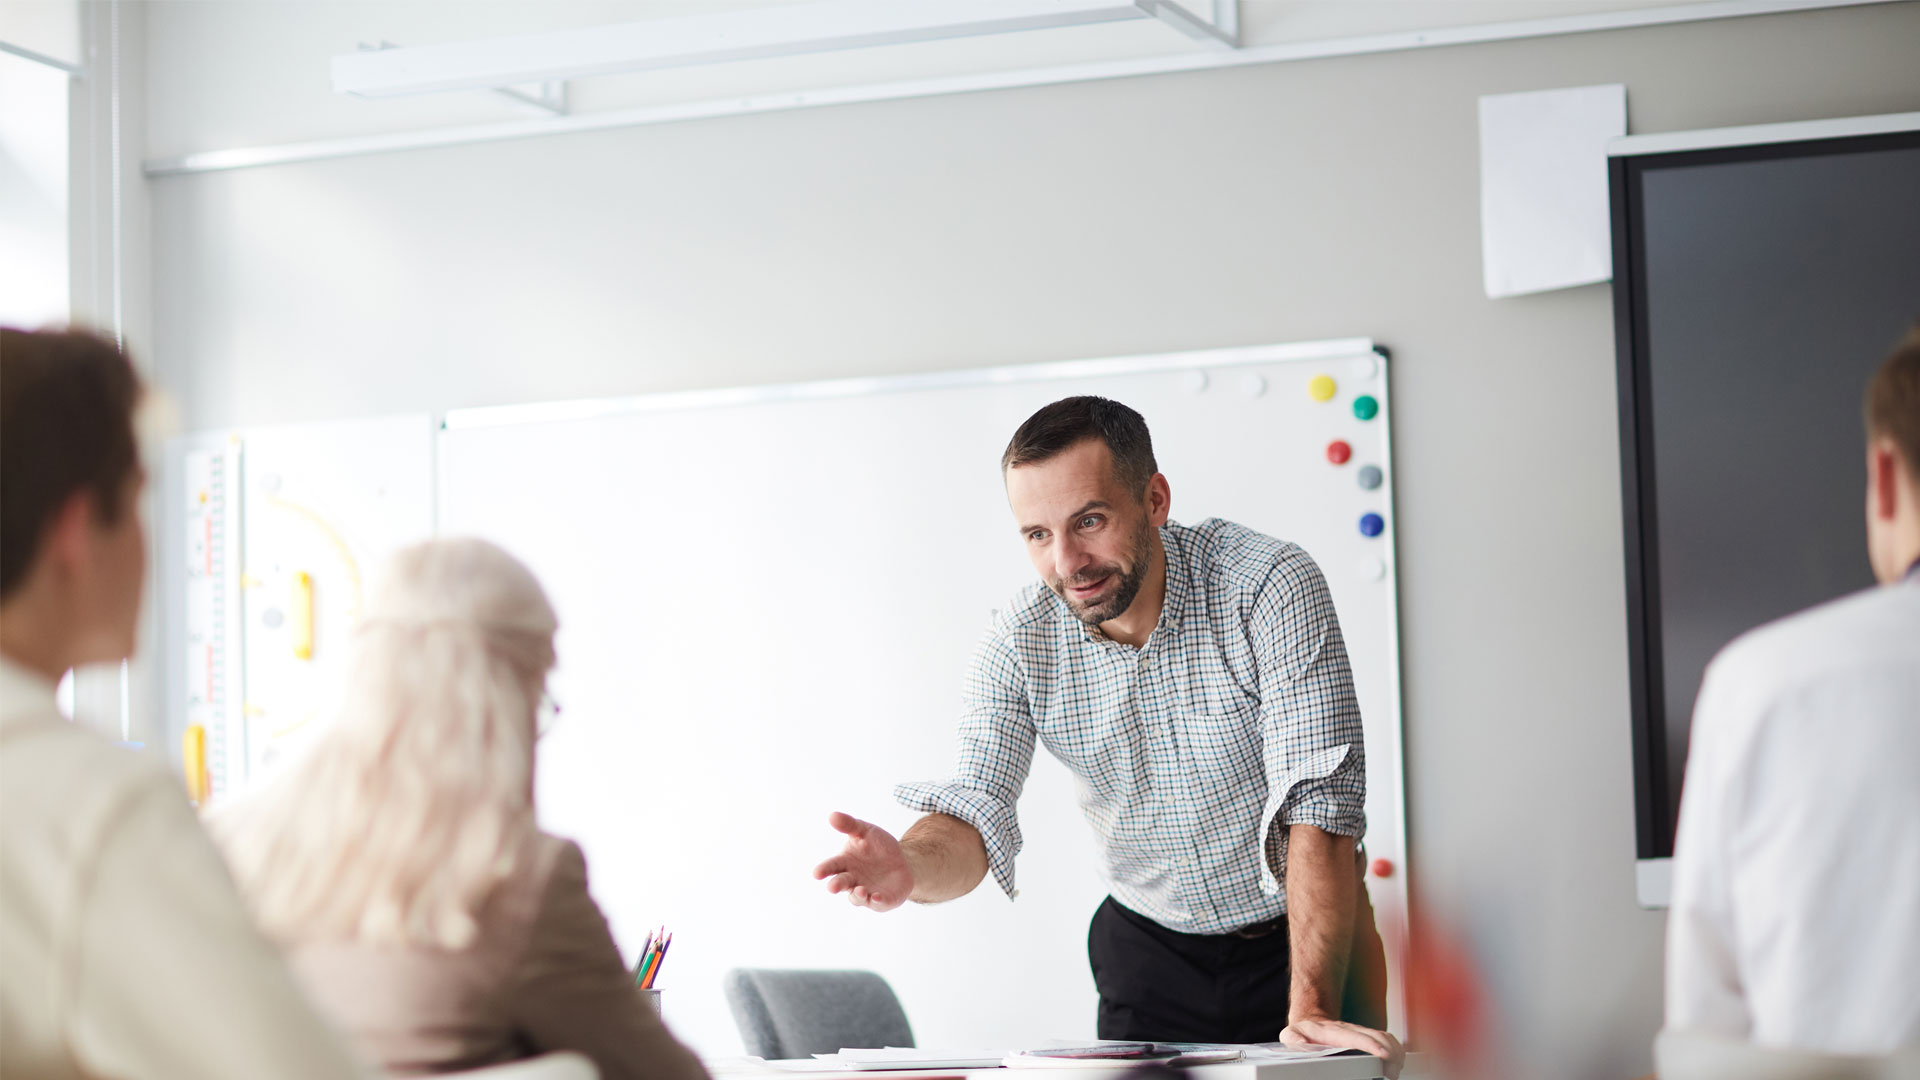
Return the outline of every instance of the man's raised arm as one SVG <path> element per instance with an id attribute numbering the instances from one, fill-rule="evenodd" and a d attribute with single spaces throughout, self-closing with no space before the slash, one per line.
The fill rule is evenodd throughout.
<path id="1" fill-rule="evenodd" d="M 829 893 L 847 893 L 851 903 L 878 911 L 889 911 L 907 901 L 937 903 L 968 894 L 983 880 L 987 869 L 986 847 L 977 829 L 958 818 L 939 813 L 926 814 L 898 840 L 878 826 L 837 811 L 830 816 L 829 824 L 848 838 L 842 851 L 815 867 L 815 879 L 827 879 Z"/>

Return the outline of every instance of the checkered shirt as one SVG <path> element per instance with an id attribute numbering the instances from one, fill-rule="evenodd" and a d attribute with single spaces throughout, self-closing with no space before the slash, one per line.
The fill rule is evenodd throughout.
<path id="1" fill-rule="evenodd" d="M 1097 838 L 1110 891 L 1119 902 L 1178 932 L 1223 933 L 1282 914 L 1288 825 L 1307 824 L 1355 838 L 1364 833 L 1365 771 L 1361 717 L 1341 632 L 1322 572 L 1303 549 L 1217 518 L 1190 528 L 1171 523 L 1159 531 L 1167 557 L 1165 602 L 1158 625 L 1142 649 L 1116 642 L 1076 619 L 1062 600 L 1038 582 L 1027 587 L 993 621 L 975 656 L 964 688 L 957 767 L 950 781 L 899 784 L 895 796 L 910 808 L 960 817 L 980 831 L 995 882 L 1015 898 L 1014 860 L 1023 845 L 1016 809 L 1037 741 L 1075 774 L 1080 805 Z"/>

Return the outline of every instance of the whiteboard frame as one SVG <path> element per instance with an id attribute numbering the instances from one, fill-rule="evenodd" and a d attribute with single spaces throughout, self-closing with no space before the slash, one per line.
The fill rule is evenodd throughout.
<path id="1" fill-rule="evenodd" d="M 1319 359 L 1345 359 L 1371 353 L 1381 358 L 1383 379 L 1390 379 L 1389 352 L 1370 338 L 1348 338 L 1286 344 L 1272 344 L 880 376 L 451 410 L 442 418 L 441 431 L 562 422 L 611 416 L 736 407 L 769 403 L 885 395 L 895 393 L 1163 371 L 1192 370 Z M 1403 919 L 1409 918 L 1411 839 L 1407 826 L 1397 544 L 1398 527 L 1388 529 L 1393 589 L 1388 615 L 1388 677 L 1392 742 L 1391 775 L 1396 791 L 1394 823 L 1401 846 L 1390 886 L 1400 897 Z M 1406 1033 L 1406 976 L 1409 942 L 1388 942 L 1388 947 L 1401 949 L 1401 984 L 1389 987 L 1389 1008 L 1403 1037 Z M 1390 521 L 1397 521 L 1390 421 L 1382 430 Z M 445 461 L 436 440 L 436 470 Z"/>
<path id="2" fill-rule="evenodd" d="M 1369 337 L 1291 343 L 954 370 L 939 372 L 838 379 L 744 387 L 666 392 L 634 396 L 449 410 L 440 426 L 445 430 L 578 420 L 619 415 L 728 407 L 788 401 L 831 399 L 916 391 L 1288 361 L 1346 358 L 1380 350 Z"/>

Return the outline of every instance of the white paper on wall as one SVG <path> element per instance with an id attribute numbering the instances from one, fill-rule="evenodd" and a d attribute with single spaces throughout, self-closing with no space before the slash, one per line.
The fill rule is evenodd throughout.
<path id="1" fill-rule="evenodd" d="M 1484 281 L 1487 296 L 1498 298 L 1608 280 L 1612 276 L 1606 143 L 1626 133 L 1625 86 L 1607 85 L 1483 96 L 1479 100 Z"/>

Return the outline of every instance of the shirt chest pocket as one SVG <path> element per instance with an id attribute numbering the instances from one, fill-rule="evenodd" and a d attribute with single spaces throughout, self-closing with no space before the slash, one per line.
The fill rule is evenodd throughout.
<path id="1" fill-rule="evenodd" d="M 1173 730 L 1183 770 L 1194 794 L 1211 799 L 1243 797 L 1263 784 L 1260 724 L 1258 703 L 1250 703 L 1224 709 L 1184 710 L 1177 714 Z"/>
<path id="2" fill-rule="evenodd" d="M 1129 706 L 1107 709 L 1083 709 L 1061 710 L 1054 716 L 1038 718 L 1038 736 L 1044 747 L 1073 773 L 1096 802 L 1128 802 L 1138 798 L 1151 787 L 1150 752 L 1137 710 Z"/>

